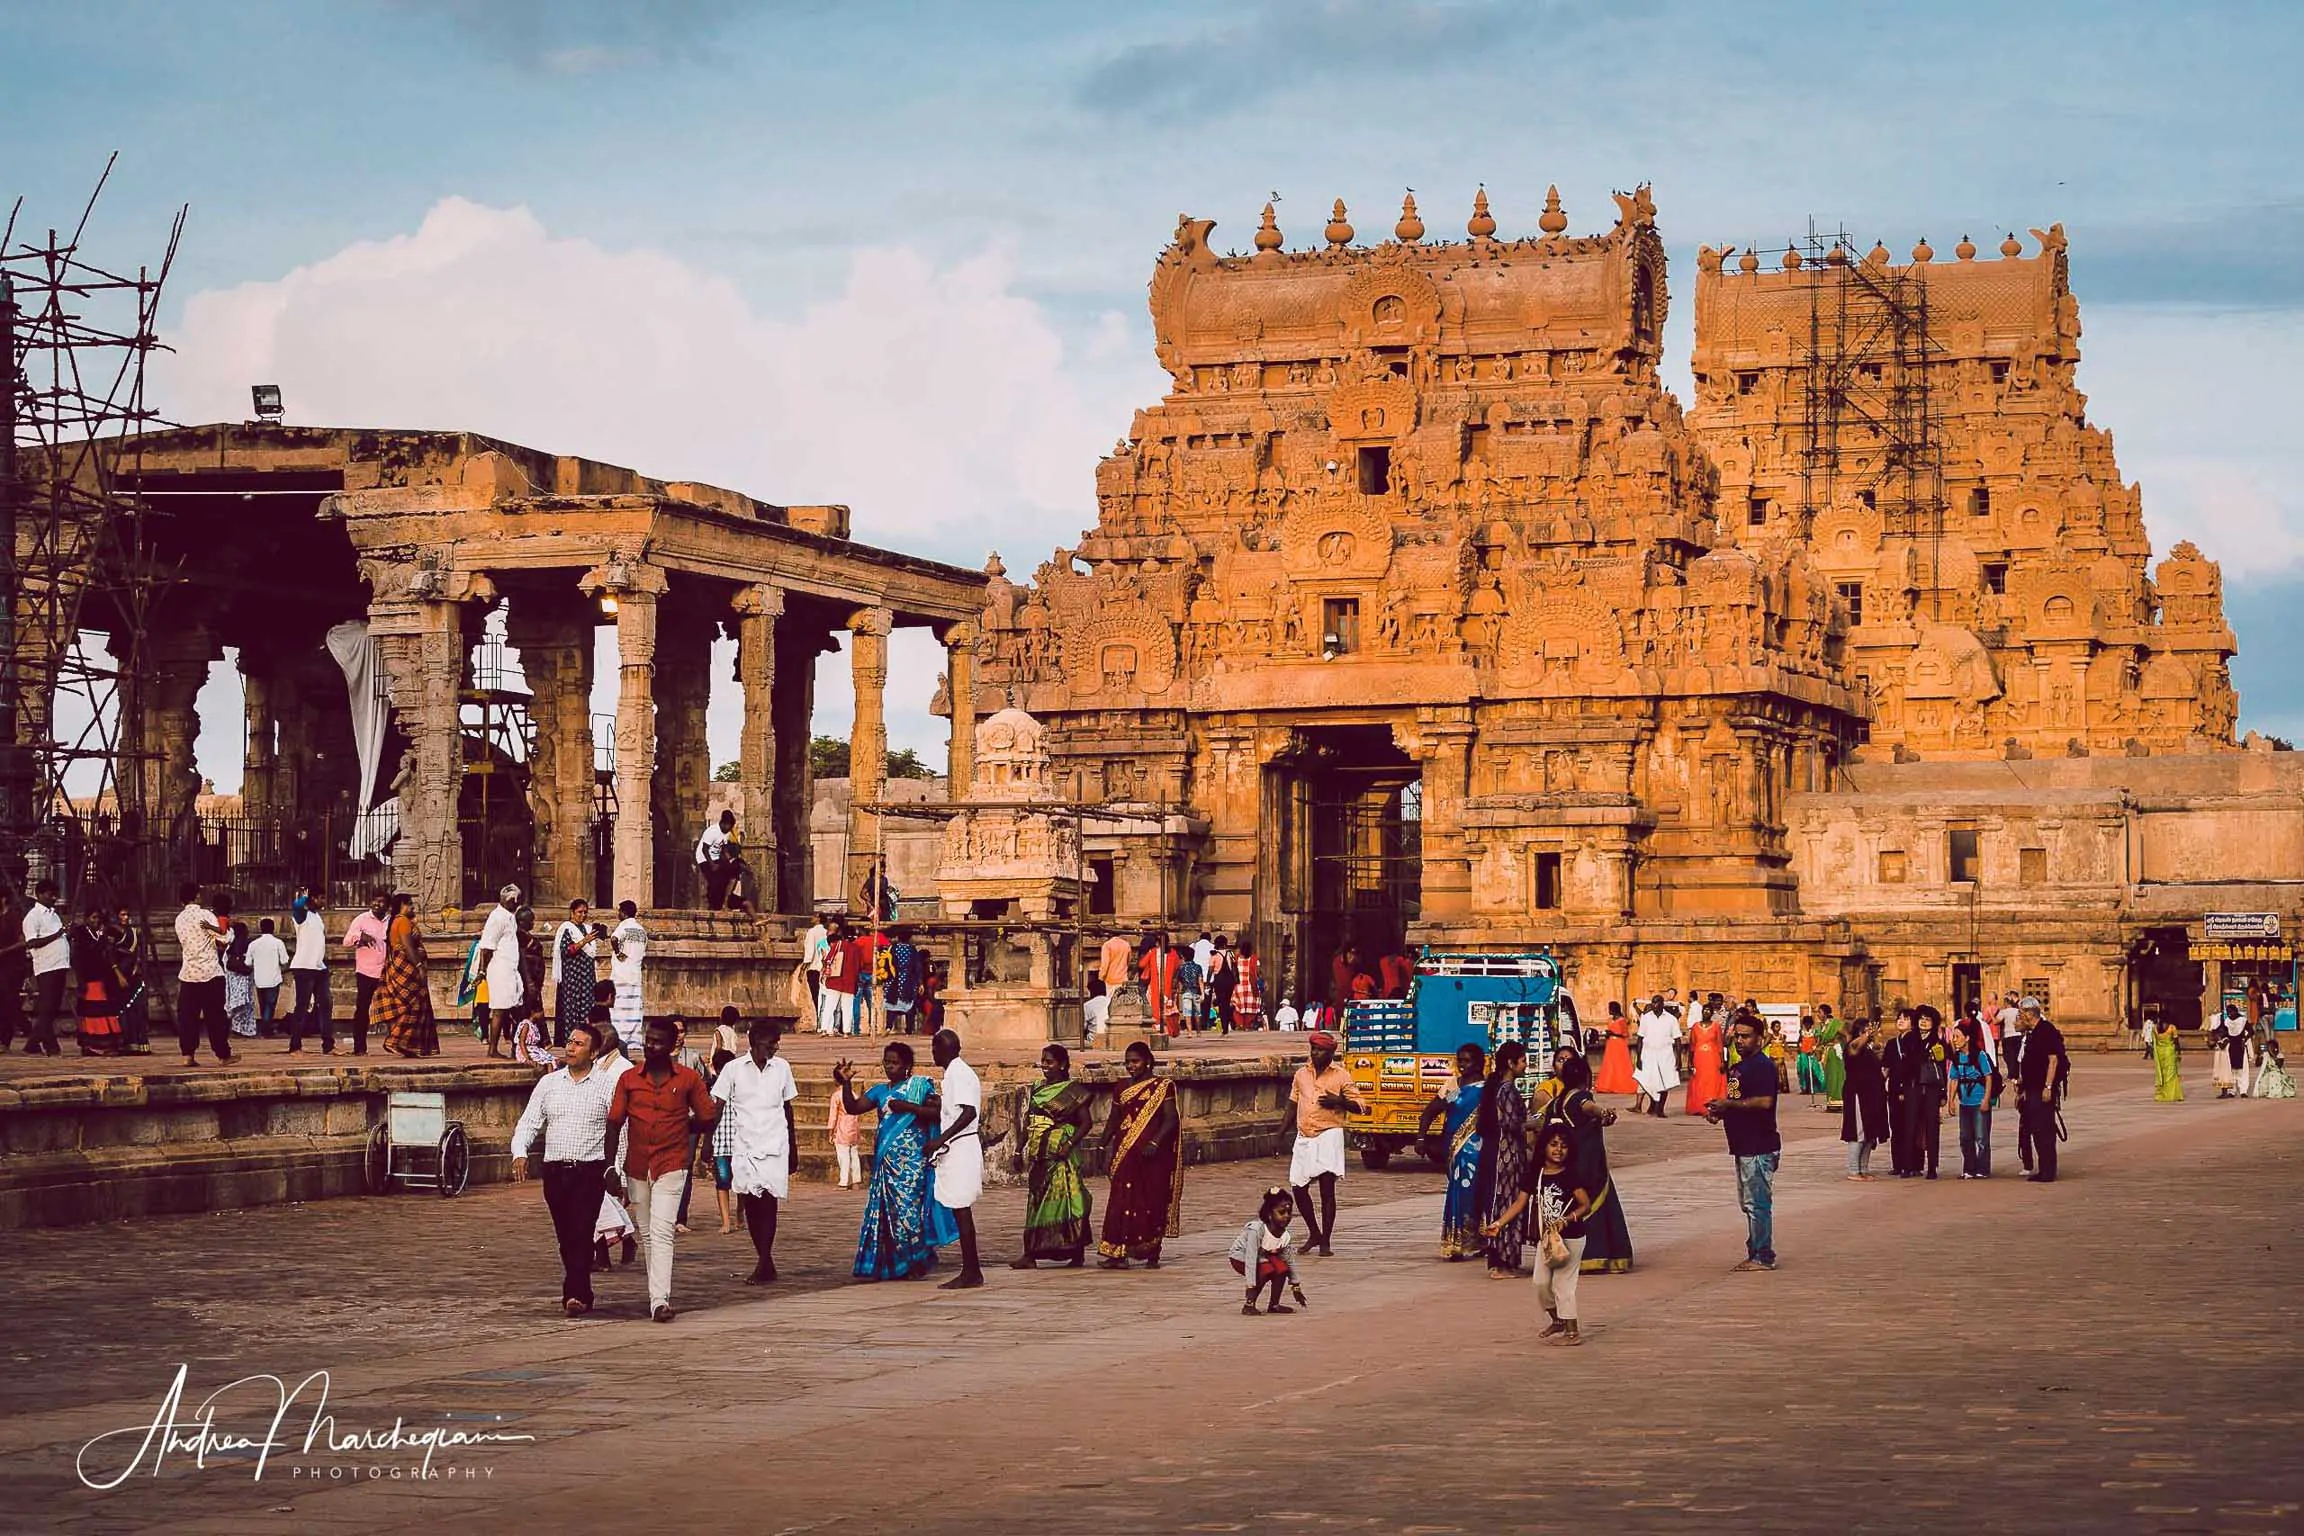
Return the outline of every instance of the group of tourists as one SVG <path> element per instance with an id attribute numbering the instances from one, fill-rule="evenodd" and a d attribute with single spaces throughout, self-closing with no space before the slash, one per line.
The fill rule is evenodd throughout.
<path id="1" fill-rule="evenodd" d="M 857 930 L 843 917 L 815 922 L 803 936 L 801 960 L 793 975 L 791 999 L 804 1017 L 814 1020 L 817 1033 L 828 1036 L 929 1033 L 941 1027 L 942 1009 L 927 951 L 915 944 L 908 925 Z"/>
<path id="2" fill-rule="evenodd" d="M 1956 1122 L 1961 1179 L 1989 1179 L 1994 1173 L 1992 1126 L 2004 1097 L 2014 1092 L 2019 1163 L 2032 1182 L 2055 1183 L 2064 1131 L 2062 1109 L 2071 1075 L 2071 1059 L 2063 1037 L 2037 998 L 2008 995 L 1997 1008 L 1980 1004 L 1948 1027 L 1934 1004 L 1898 1007 L 1886 1024 L 1876 1017 L 1854 1021 L 1832 1031 L 1825 1107 L 1842 1113 L 1841 1138 L 1848 1147 L 1847 1179 L 1873 1181 L 1872 1158 L 1879 1145 L 1887 1144 L 1894 1178 L 1938 1179 L 1946 1110 Z"/>
<path id="3" fill-rule="evenodd" d="M 1164 932 L 1112 933 L 1097 951 L 1088 980 L 1087 1034 L 1091 1042 L 1103 1032 L 1112 1001 L 1134 987 L 1142 996 L 1151 1025 L 1170 1038 L 1212 1031 L 1221 1033 L 1265 1027 L 1261 965 L 1251 941 L 1205 930 L 1194 940 L 1185 943 Z"/>

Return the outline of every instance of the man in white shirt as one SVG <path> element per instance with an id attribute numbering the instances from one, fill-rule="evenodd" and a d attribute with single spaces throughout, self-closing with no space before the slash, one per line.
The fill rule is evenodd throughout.
<path id="1" fill-rule="evenodd" d="M 1281 1001 L 1273 1016 L 1275 1030 L 1281 1032 L 1292 1032 L 1297 1029 L 1300 1019 L 1299 1012 L 1285 996 Z"/>
<path id="2" fill-rule="evenodd" d="M 573 1025 L 566 1048 L 566 1064 L 539 1079 L 511 1138 L 512 1170 L 515 1181 L 528 1178 L 530 1155 L 542 1136 L 542 1182 L 563 1265 L 562 1308 L 568 1317 L 579 1317 L 593 1308 L 593 1240 L 614 1149 L 607 1125 L 615 1077 L 593 1065 L 601 1043 L 599 1027 L 587 1020 Z"/>
<path id="3" fill-rule="evenodd" d="M 32 961 L 35 1007 L 25 1046 L 28 1054 L 61 1055 L 61 1048 L 56 1035 L 56 1024 L 62 1010 L 71 962 L 70 947 L 62 920 L 55 907 L 59 892 L 54 881 L 42 879 L 35 888 L 35 899 L 22 921 L 22 942 Z"/>
<path id="4" fill-rule="evenodd" d="M 1108 1018 L 1111 1000 L 1100 977 L 1091 975 L 1088 979 L 1089 994 L 1083 1002 L 1083 1039 L 1092 1044 L 1101 1038 L 1108 1028 Z"/>
<path id="5" fill-rule="evenodd" d="M 1199 966 L 1204 986 L 1213 973 L 1213 963 L 1215 948 L 1212 934 L 1204 929 L 1190 948 L 1195 963 Z"/>
<path id="6" fill-rule="evenodd" d="M 829 930 L 819 917 L 807 931 L 803 939 L 802 956 L 811 997 L 811 1012 L 820 1012 L 823 973 L 830 942 Z"/>
<path id="7" fill-rule="evenodd" d="M 704 884 L 706 910 L 719 911 L 725 907 L 736 865 L 732 836 L 736 823 L 734 811 L 722 810 L 716 823 L 708 823 L 694 848 L 694 858 Z"/>
<path id="8" fill-rule="evenodd" d="M 982 1090 L 978 1076 L 961 1057 L 961 1040 L 956 1032 L 947 1028 L 934 1035 L 931 1052 L 942 1073 L 938 1089 L 939 1129 L 927 1148 L 933 1169 L 933 1198 L 953 1214 L 960 1234 L 961 1272 L 938 1288 L 945 1290 L 975 1289 L 983 1285 L 972 1209 L 982 1190 L 984 1163 L 981 1133 Z"/>
<path id="9" fill-rule="evenodd" d="M 259 1012 L 259 1032 L 267 1034 L 277 1014 L 279 994 L 285 980 L 289 953 L 277 934 L 275 921 L 268 917 L 261 920 L 257 937 L 250 941 L 246 952 Z"/>
<path id="10" fill-rule="evenodd" d="M 1641 1097 L 1639 1107 L 1657 1118 L 1665 1117 L 1665 1105 L 1669 1092 L 1681 1082 L 1674 1050 L 1682 1031 L 1663 994 L 1657 994 L 1641 1014 L 1636 1029 L 1639 1058 L 1635 1078 Z"/>
<path id="11" fill-rule="evenodd" d="M 194 1065 L 203 1026 L 218 1063 L 230 1063 L 229 1024 L 224 1008 L 225 979 L 219 956 L 225 940 L 224 930 L 212 912 L 201 903 L 199 885 L 187 881 L 180 889 L 182 908 L 174 921 L 174 932 L 181 955 L 176 1006 L 180 1050 L 188 1067 Z"/>
<path id="12" fill-rule="evenodd" d="M 513 1021 L 518 1020 L 525 993 L 521 965 L 520 923 L 517 915 L 522 894 L 516 884 L 508 884 L 500 889 L 498 905 L 489 913 L 478 942 L 475 959 L 488 988 L 488 1055 L 496 1057 L 498 1040 L 508 1038 Z"/>
<path id="13" fill-rule="evenodd" d="M 782 1029 L 774 1019 L 760 1019 L 750 1026 L 748 1052 L 732 1059 L 711 1085 L 712 1096 L 723 1104 L 722 1115 L 730 1117 L 730 1180 L 756 1253 L 756 1265 L 746 1284 L 770 1284 L 778 1278 L 773 1256 L 780 1200 L 788 1197 L 792 1150 L 796 1143 L 793 1104 L 798 1094 L 790 1066 L 777 1055 Z"/>
<path id="14" fill-rule="evenodd" d="M 610 977 L 613 988 L 611 1020 L 628 1054 L 641 1050 L 644 1021 L 643 971 L 647 938 L 645 929 L 638 920 L 636 903 L 628 899 L 619 903 L 619 923 L 610 935 L 611 956 Z"/>
<path id="15" fill-rule="evenodd" d="M 294 1007 L 290 1016 L 289 1053 L 300 1053 L 305 1032 L 317 1028 L 321 1042 L 321 1054 L 334 1054 L 334 1032 L 327 969 L 327 932 L 325 920 L 307 891 L 299 891 L 295 900 L 292 927 L 294 942 L 288 969 L 294 988 Z"/>

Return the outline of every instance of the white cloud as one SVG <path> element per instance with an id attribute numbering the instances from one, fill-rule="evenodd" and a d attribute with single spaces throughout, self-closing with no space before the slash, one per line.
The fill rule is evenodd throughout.
<path id="1" fill-rule="evenodd" d="M 994 547 L 1023 569 L 1094 521 L 1093 464 L 1159 387 L 1148 345 L 1125 346 L 1131 325 L 1118 314 L 1096 316 L 1075 349 L 1042 307 L 1016 291 L 1012 255 L 996 247 L 945 264 L 906 247 L 853 250 L 836 297 L 782 314 L 757 306 L 734 284 L 663 250 L 611 251 L 584 239 L 555 236 L 530 212 L 446 198 L 411 233 L 356 245 L 276 279 L 192 295 L 155 381 L 165 411 L 180 421 L 240 420 L 250 382 L 279 382 L 293 423 L 477 430 L 540 449 L 624 464 L 656 477 L 704 480 L 780 502 L 850 504 L 858 539 L 975 565 Z M 891 739 L 941 759 L 944 729 L 926 716 L 935 647 L 900 646 L 890 684 Z M 845 666 L 827 666 L 821 720 L 845 720 Z"/>
<path id="2" fill-rule="evenodd" d="M 2220 312 L 2184 307 L 2084 306 L 2084 358 L 2078 375 L 2093 421 L 2113 431 L 2123 476 L 2143 485 L 2145 521 L 2157 555 L 2189 537 L 2231 577 L 2269 575 L 2304 560 L 2304 445 L 2288 423 L 2292 402 L 2304 393 L 2304 314 L 2281 312 Z"/>

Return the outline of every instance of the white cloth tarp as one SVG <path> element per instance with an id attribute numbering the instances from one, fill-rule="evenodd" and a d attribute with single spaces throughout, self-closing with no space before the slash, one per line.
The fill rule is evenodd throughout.
<path id="1" fill-rule="evenodd" d="M 365 621 L 354 620 L 336 625 L 326 633 L 327 647 L 346 677 L 350 718 L 359 762 L 359 806 L 364 812 L 372 807 L 381 771 L 381 757 L 391 712 L 380 684 L 380 650 Z M 387 847 L 398 831 L 397 798 L 374 808 L 378 814 L 363 816 L 356 826 L 349 852 L 356 858 L 365 858 Z"/>

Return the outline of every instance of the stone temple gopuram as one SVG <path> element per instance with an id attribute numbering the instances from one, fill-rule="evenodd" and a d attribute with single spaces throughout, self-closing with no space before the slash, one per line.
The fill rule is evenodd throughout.
<path id="1" fill-rule="evenodd" d="M 2217 566 L 2182 544 L 2151 573 L 2140 505 L 2075 387 L 2078 326 L 2061 228 L 1992 262 L 1816 248 L 1767 272 L 1707 247 L 1700 258 L 1694 414 L 1658 380 L 1667 278 L 1653 200 L 1637 189 L 1604 234 L 1572 238 L 1555 189 L 1531 238 L 1501 239 L 1483 191 L 1461 242 L 1429 242 L 1412 196 L 1382 242 L 1361 246 L 1340 202 L 1319 247 L 1289 251 L 1268 204 L 1251 255 L 1218 255 L 1207 220 L 1182 217 L 1149 287 L 1158 354 L 1173 383 L 1097 469 L 1098 524 L 1017 586 L 997 563 L 973 649 L 969 714 L 1022 709 L 1045 727 L 1052 795 L 1083 806 L 1090 909 L 1122 926 L 1217 927 L 1253 941 L 1281 990 L 1317 995 L 1339 945 L 1552 946 L 1587 1003 L 1670 985 L 1851 1007 L 2027 986 L 2082 1030 L 2131 1020 L 2145 1001 L 2195 1015 L 2227 977 L 2184 963 L 2204 906 L 2296 904 L 2267 884 L 2304 854 L 2295 757 L 2238 752 Z"/>

